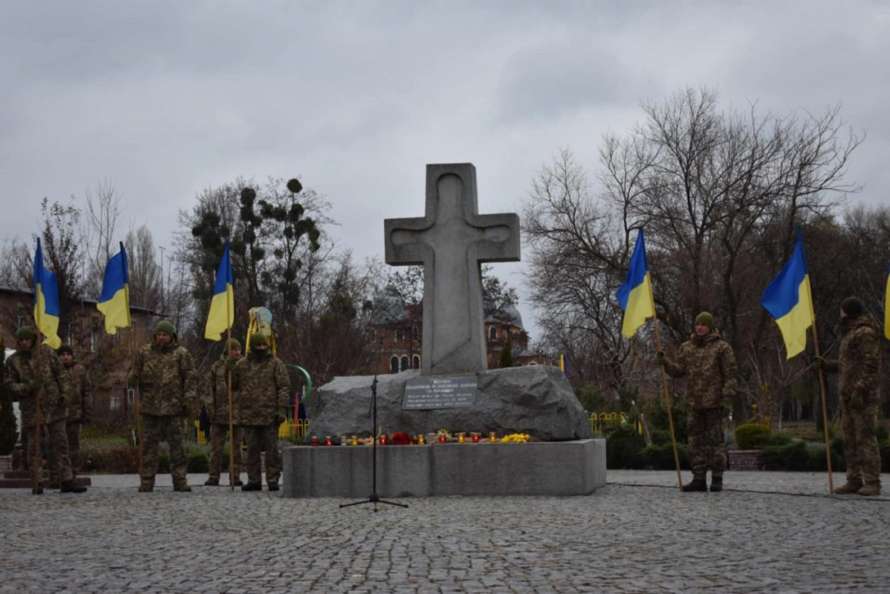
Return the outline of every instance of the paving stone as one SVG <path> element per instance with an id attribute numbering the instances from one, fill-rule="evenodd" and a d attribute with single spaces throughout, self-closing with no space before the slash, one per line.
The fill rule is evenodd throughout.
<path id="1" fill-rule="evenodd" d="M 0 593 L 47 592 L 423 592 L 601 592 L 662 594 L 672 592 L 883 592 L 890 581 L 888 530 L 890 526 L 890 498 L 826 497 L 826 475 L 817 473 L 727 472 L 724 493 L 679 493 L 674 472 L 609 471 L 609 485 L 587 497 L 458 497 L 405 499 L 409 509 L 365 506 L 339 509 L 340 499 L 291 500 L 267 492 L 253 493 L 198 487 L 190 494 L 174 494 L 162 477 L 154 494 L 137 494 L 135 476 L 94 476 L 94 487 L 82 496 L 63 496 L 55 492 L 33 498 L 26 489 L 0 491 Z M 207 477 L 189 478 L 198 486 Z"/>

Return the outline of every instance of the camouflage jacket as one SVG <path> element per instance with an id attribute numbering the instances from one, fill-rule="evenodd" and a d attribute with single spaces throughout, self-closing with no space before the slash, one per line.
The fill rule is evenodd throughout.
<path id="1" fill-rule="evenodd" d="M 138 387 L 140 391 L 141 407 L 142 414 L 157 416 L 190 416 L 196 413 L 195 383 L 193 358 L 187 350 L 174 342 L 163 348 L 152 344 L 144 346 L 136 355 L 130 374 L 129 383 Z"/>
<path id="2" fill-rule="evenodd" d="M 228 393 L 226 363 L 226 358 L 220 358 L 210 368 L 208 380 L 204 385 L 203 396 L 203 402 L 208 412 L 211 423 L 228 424 L 229 420 L 228 409 Z M 238 421 L 237 408 L 233 407 L 233 420 L 237 425 Z M 238 399 L 233 389 L 232 399 L 234 404 Z"/>
<path id="3" fill-rule="evenodd" d="M 233 387 L 237 394 L 236 408 L 240 425 L 255 426 L 274 424 L 288 402 L 290 383 L 288 372 L 283 362 L 275 356 L 257 357 L 254 352 L 238 361 L 233 372 Z"/>
<path id="4" fill-rule="evenodd" d="M 880 333 L 876 323 L 864 315 L 852 321 L 851 326 L 841 340 L 837 367 L 840 373 L 839 382 L 839 390 L 843 404 L 857 408 L 864 408 L 878 404 L 880 349 Z"/>
<path id="5" fill-rule="evenodd" d="M 735 357 L 731 347 L 717 332 L 712 332 L 704 337 L 692 336 L 678 348 L 676 362 L 665 356 L 665 369 L 670 376 L 679 377 L 688 376 L 687 385 L 687 402 L 692 409 L 709 409 L 720 408 L 725 401 L 734 397 L 737 387 L 737 370 Z"/>
<path id="6" fill-rule="evenodd" d="M 34 427 L 38 393 L 32 387 L 39 384 L 43 391 L 39 392 L 42 422 L 49 423 L 65 419 L 67 415 L 66 405 L 68 397 L 66 372 L 57 355 L 49 346 L 39 345 L 31 352 L 18 351 L 9 357 L 6 363 L 6 372 L 5 385 L 12 400 L 18 400 L 21 404 L 23 426 Z"/>
<path id="7" fill-rule="evenodd" d="M 67 416 L 68 420 L 72 422 L 85 422 L 84 419 L 89 417 L 92 411 L 92 404 L 91 385 L 89 377 L 85 368 L 82 364 L 76 363 L 67 369 L 66 379 L 68 387 Z"/>

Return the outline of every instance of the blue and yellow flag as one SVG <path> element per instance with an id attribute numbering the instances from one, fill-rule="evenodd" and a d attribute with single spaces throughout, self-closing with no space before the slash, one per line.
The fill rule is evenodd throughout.
<path id="1" fill-rule="evenodd" d="M 888 271 L 885 293 L 884 312 L 884 327 L 885 337 L 890 341 L 890 268 Z"/>
<path id="2" fill-rule="evenodd" d="M 233 279 L 228 241 L 224 247 L 224 252 L 217 271 L 212 299 L 205 328 L 205 338 L 211 340 L 218 341 L 222 339 L 222 335 L 232 326 L 234 319 L 234 302 Z"/>
<path id="3" fill-rule="evenodd" d="M 44 266 L 41 244 L 38 237 L 33 263 L 34 307 L 33 315 L 36 327 L 45 337 L 44 343 L 57 350 L 62 343 L 58 335 L 58 331 L 60 320 L 60 306 L 58 286 L 55 274 L 48 270 Z"/>
<path id="4" fill-rule="evenodd" d="M 764 291 L 761 301 L 762 306 L 766 309 L 776 322 L 782 335 L 786 349 L 786 358 L 790 359 L 806 349 L 806 330 L 815 323 L 815 319 L 810 282 L 804 252 L 802 236 L 798 236 L 792 256 L 780 273 Z"/>
<path id="5" fill-rule="evenodd" d="M 129 299 L 128 276 L 128 259 L 123 243 L 120 243 L 120 252 L 111 257 L 106 265 L 101 293 L 97 303 L 97 308 L 104 316 L 105 333 L 112 335 L 116 333 L 118 328 L 127 328 L 131 326 L 131 313 Z"/>
<path id="6" fill-rule="evenodd" d="M 627 338 L 632 337 L 648 318 L 655 317 L 655 309 L 650 276 L 646 256 L 643 230 L 640 228 L 632 256 L 626 282 L 617 290 L 617 297 L 620 305 L 624 312 L 622 328 L 622 334 Z"/>

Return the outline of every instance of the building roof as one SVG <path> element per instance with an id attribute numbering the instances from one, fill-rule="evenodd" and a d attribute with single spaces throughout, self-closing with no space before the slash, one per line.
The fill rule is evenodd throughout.
<path id="1" fill-rule="evenodd" d="M 4 285 L 0 285 L 0 293 L 4 293 L 18 296 L 27 297 L 33 300 L 33 290 L 29 289 L 21 289 Z M 163 317 L 162 313 L 157 311 L 131 304 L 130 307 L 131 312 L 139 313 L 152 316 L 159 316 Z M 90 305 L 94 306 L 97 304 L 97 300 L 91 299 L 79 299 L 75 301 L 82 305 Z"/>

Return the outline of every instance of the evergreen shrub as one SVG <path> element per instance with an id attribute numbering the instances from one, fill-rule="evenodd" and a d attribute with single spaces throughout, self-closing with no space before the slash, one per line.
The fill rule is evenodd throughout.
<path id="1" fill-rule="evenodd" d="M 770 437 L 770 430 L 768 426 L 758 423 L 751 422 L 743 424 L 736 428 L 735 435 L 737 447 L 742 450 L 759 449 L 766 445 Z"/>
<path id="2" fill-rule="evenodd" d="M 608 434 L 606 447 L 607 459 L 607 468 L 618 469 L 626 469 L 641 468 L 642 464 L 641 452 L 645 447 L 645 443 L 642 437 L 631 427 L 620 427 Z"/>

